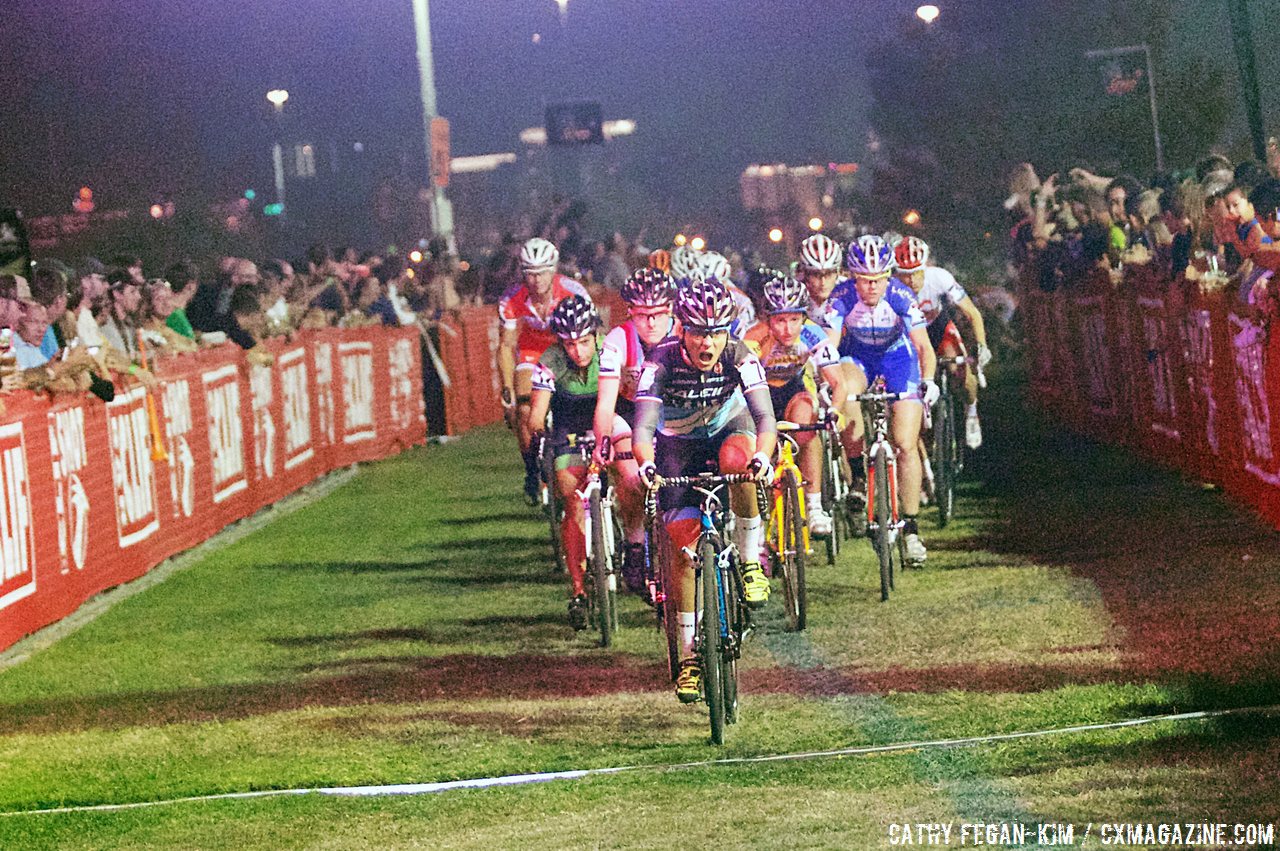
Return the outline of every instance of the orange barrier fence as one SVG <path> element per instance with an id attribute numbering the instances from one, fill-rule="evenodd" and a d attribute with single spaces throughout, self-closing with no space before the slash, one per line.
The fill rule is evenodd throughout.
<path id="1" fill-rule="evenodd" d="M 1029 348 L 1031 393 L 1039 405 L 1067 427 L 1105 442 L 1122 445 L 1201 480 L 1218 484 L 1280 528 L 1280 340 L 1228 291 L 1207 293 L 1139 267 L 1126 270 L 1124 281 L 1114 287 L 1104 269 L 1049 292 L 1040 289 L 1035 269 L 1024 274 L 1020 303 Z"/>
<path id="2" fill-rule="evenodd" d="M 110 404 L 86 394 L 51 397 L 25 392 L 6 394 L 0 424 L 0 552 L 0 649 L 70 613 L 93 594 L 140 576 L 165 559 L 196 544 L 329 471 L 356 462 L 385 457 L 425 441 L 421 361 L 417 328 L 306 331 L 292 341 L 274 340 L 264 344 L 275 356 L 272 366 L 254 366 L 233 345 L 160 360 L 154 366 L 161 383 L 150 402 L 142 386 L 120 391 Z M 153 403 L 156 416 L 154 429 L 148 408 Z"/>

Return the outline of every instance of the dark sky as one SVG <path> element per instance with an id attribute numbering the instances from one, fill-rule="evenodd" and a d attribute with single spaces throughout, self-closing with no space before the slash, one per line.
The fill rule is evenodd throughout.
<path id="1" fill-rule="evenodd" d="M 422 144 L 410 0 L 218 0 L 5 0 L 0 34 L 14 61 L 0 64 L 0 196 L 37 210 L 63 206 L 80 183 L 91 183 L 105 203 L 131 203 L 193 184 L 226 190 L 268 167 L 263 151 L 271 113 L 264 92 L 279 85 L 291 91 L 287 109 L 317 130 L 386 150 Z M 570 0 L 568 20 L 562 28 L 553 0 L 433 0 L 431 6 L 440 112 L 452 121 L 454 155 L 518 150 L 518 130 L 541 123 L 546 101 L 589 99 L 602 101 L 606 118 L 633 117 L 640 128 L 631 144 L 672 186 L 725 187 L 748 161 L 845 159 L 859 153 L 865 137 L 866 102 L 858 39 L 845 2 L 745 3 L 740 0 Z M 887 8 L 892 0 L 857 5 Z"/>
<path id="2" fill-rule="evenodd" d="M 0 41 L 8 53 L 0 66 L 0 203 L 18 203 L 32 212 L 65 209 L 76 187 L 90 182 L 106 205 L 133 204 L 196 188 L 214 196 L 262 179 L 269 169 L 270 109 L 263 94 L 276 85 L 290 90 L 289 114 L 323 137 L 364 141 L 371 151 L 419 151 L 421 129 L 410 0 L 0 0 Z M 454 155 L 518 150 L 517 131 L 540 123 L 545 102 L 588 98 L 603 102 L 606 117 L 634 118 L 640 132 L 626 143 L 675 198 L 736 190 L 736 175 L 749 161 L 843 161 L 863 154 L 868 107 L 861 56 L 862 43 L 892 14 L 911 15 L 915 0 L 570 0 L 568 21 L 562 28 L 553 0 L 431 0 L 439 108 L 452 122 Z M 1175 49 L 1213 53 L 1235 74 L 1229 32 L 1218 2 L 1181 2 Z M 1254 3 L 1263 82 L 1274 79 L 1276 59 L 1265 46 L 1280 22 L 1280 3 Z"/>

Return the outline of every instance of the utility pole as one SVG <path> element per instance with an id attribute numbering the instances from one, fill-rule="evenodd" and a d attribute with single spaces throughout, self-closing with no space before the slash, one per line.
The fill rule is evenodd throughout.
<path id="1" fill-rule="evenodd" d="M 1246 0 L 1228 0 L 1233 40 L 1255 157 L 1260 162 L 1266 162 L 1265 132 L 1263 123 L 1250 11 Z"/>
<path id="2" fill-rule="evenodd" d="M 433 160 L 432 124 L 437 115 L 437 108 L 429 15 L 429 0 L 412 0 L 424 123 L 424 135 L 427 157 L 428 171 Z M 431 180 L 431 224 L 433 237 L 442 237 L 447 241 L 450 251 L 456 253 L 452 207 L 442 187 Z"/>

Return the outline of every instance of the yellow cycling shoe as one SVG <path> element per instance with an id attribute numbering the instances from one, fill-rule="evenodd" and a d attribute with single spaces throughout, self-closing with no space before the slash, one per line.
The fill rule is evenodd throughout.
<path id="1" fill-rule="evenodd" d="M 701 697 L 700 693 L 702 673 L 698 659 L 688 658 L 680 662 L 680 668 L 676 681 L 676 697 L 683 703 L 690 703 L 698 701 Z"/>
<path id="2" fill-rule="evenodd" d="M 749 609 L 760 609 L 767 603 L 770 593 L 769 581 L 758 562 L 744 562 L 741 569 L 741 574 L 744 590 L 744 601 Z"/>

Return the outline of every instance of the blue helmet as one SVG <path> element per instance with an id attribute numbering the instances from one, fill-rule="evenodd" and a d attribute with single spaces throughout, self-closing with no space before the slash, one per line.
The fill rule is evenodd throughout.
<path id="1" fill-rule="evenodd" d="M 846 257 L 846 267 L 852 274 L 867 277 L 886 277 L 892 274 L 896 267 L 894 248 L 881 237 L 873 235 L 865 235 L 849 245 Z"/>

